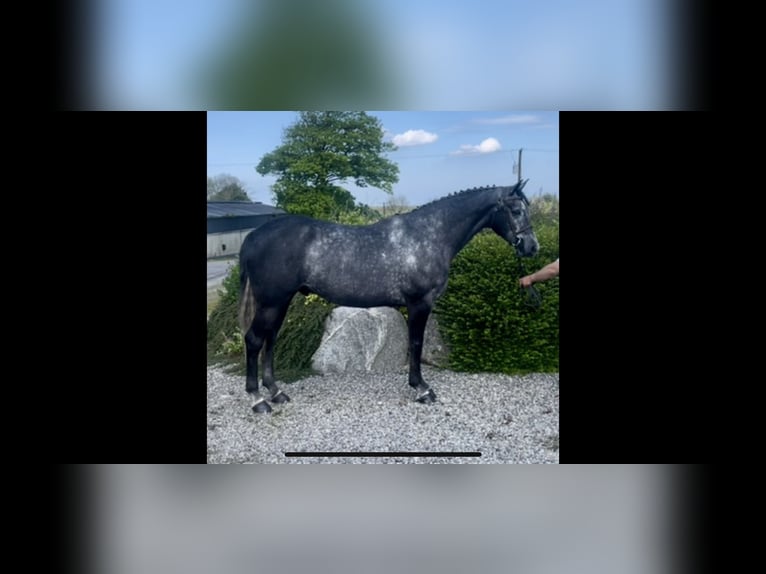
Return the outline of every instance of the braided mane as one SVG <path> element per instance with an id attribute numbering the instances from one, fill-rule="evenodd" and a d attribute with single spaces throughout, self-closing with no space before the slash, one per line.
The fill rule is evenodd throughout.
<path id="1" fill-rule="evenodd" d="M 481 191 L 484 191 L 496 188 L 500 186 L 494 185 L 488 185 L 490 186 L 477 187 L 466 189 L 451 193 L 445 196 L 440 197 L 425 204 L 419 206 L 410 212 L 411 213 L 417 211 L 421 209 L 438 203 L 445 200 L 457 197 L 458 196 L 462 196 Z"/>

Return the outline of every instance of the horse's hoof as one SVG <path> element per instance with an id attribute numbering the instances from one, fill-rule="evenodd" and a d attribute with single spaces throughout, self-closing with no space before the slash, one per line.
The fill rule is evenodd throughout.
<path id="1" fill-rule="evenodd" d="M 280 390 L 277 395 L 271 398 L 270 401 L 273 403 L 277 403 L 277 404 L 291 401 L 290 397 L 283 391 Z"/>
<path id="2" fill-rule="evenodd" d="M 262 401 L 252 406 L 253 413 L 268 413 L 272 411 L 271 407 L 266 401 Z"/>
<path id="3" fill-rule="evenodd" d="M 417 398 L 417 402 L 424 404 L 430 404 L 434 402 L 436 398 L 435 394 L 431 388 L 425 394 Z"/>

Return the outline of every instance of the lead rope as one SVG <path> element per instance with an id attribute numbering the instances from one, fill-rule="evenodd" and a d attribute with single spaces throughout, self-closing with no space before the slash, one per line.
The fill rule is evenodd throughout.
<path id="1" fill-rule="evenodd" d="M 525 305 L 534 308 L 539 308 L 541 304 L 541 297 L 539 293 L 534 286 L 535 285 L 530 285 L 528 288 L 520 287 L 521 291 L 526 291 Z M 519 278 L 524 277 L 526 274 L 522 262 L 521 257 L 517 257 L 519 264 Z"/>

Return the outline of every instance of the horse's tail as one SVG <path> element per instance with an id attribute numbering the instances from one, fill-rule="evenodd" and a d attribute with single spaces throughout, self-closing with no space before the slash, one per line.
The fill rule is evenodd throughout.
<path id="1" fill-rule="evenodd" d="M 245 335 L 251 326 L 255 316 L 255 301 L 250 284 L 250 281 L 244 265 L 241 265 L 240 274 L 240 304 L 238 317 L 243 336 Z"/>

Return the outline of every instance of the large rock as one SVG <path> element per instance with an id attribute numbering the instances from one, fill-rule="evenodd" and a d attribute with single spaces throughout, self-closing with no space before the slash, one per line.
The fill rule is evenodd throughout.
<path id="1" fill-rule="evenodd" d="M 352 371 L 381 372 L 400 368 L 407 364 L 408 350 L 408 331 L 405 320 L 399 312 L 389 307 L 364 308 L 336 307 L 326 321 L 322 342 L 312 358 L 312 368 L 321 373 L 339 373 Z"/>

